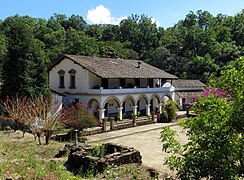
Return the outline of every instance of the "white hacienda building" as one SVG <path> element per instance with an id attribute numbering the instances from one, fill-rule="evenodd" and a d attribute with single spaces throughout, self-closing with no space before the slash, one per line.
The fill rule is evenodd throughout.
<path id="1" fill-rule="evenodd" d="M 117 116 L 121 119 L 132 114 L 140 114 L 148 115 L 157 108 L 161 111 L 161 105 L 169 99 L 175 100 L 175 92 L 171 85 L 173 80 L 178 78 L 177 77 L 143 62 L 138 60 L 129 60 L 115 59 L 91 57 L 70 55 L 67 55 L 52 66 L 49 72 L 49 87 L 55 91 L 67 95 L 63 98 L 66 104 L 74 102 L 82 102 L 87 104 L 91 108 L 90 111 L 101 120 L 106 116 Z"/>

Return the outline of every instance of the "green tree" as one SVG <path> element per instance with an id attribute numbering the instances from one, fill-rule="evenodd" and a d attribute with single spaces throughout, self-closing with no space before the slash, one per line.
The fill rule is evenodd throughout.
<path id="1" fill-rule="evenodd" d="M 152 59 L 151 64 L 152 64 L 157 67 L 157 64 L 159 68 L 162 68 L 162 66 L 160 67 L 159 65 L 169 57 L 171 56 L 171 54 L 169 50 L 164 47 L 158 47 L 152 54 Z"/>
<path id="2" fill-rule="evenodd" d="M 197 16 L 198 26 L 199 26 L 204 29 L 208 29 L 212 27 L 215 22 L 215 18 L 207 11 L 198 10 L 197 12 Z"/>
<path id="3" fill-rule="evenodd" d="M 101 46 L 99 50 L 99 53 L 100 57 L 101 57 L 106 58 L 104 57 L 111 58 L 117 58 L 118 56 L 118 55 L 113 47 L 108 45 L 103 45 L 105 46 Z"/>
<path id="4" fill-rule="evenodd" d="M 144 59 L 148 59 L 153 51 L 154 50 L 158 47 L 158 31 L 156 23 L 152 22 L 152 19 L 147 17 L 148 16 L 141 16 L 141 18 L 138 23 L 139 27 L 140 35 L 139 33 L 139 38 L 137 42 L 137 43 L 139 47 L 139 52 L 141 55 L 143 60 Z"/>
<path id="5" fill-rule="evenodd" d="M 124 47 L 125 45 L 124 44 L 119 42 L 108 41 L 106 42 L 99 42 L 99 55 L 100 57 L 117 58 L 128 58 L 129 54 L 128 56 L 128 50 L 125 48 Z"/>
<path id="6" fill-rule="evenodd" d="M 67 31 L 66 35 L 65 44 L 64 42 L 65 47 L 64 51 L 68 54 L 76 54 L 80 55 L 91 56 L 98 53 L 99 52 L 98 43 L 96 39 L 92 37 L 90 37 L 83 32 L 82 31 L 78 31 L 72 28 L 71 28 Z"/>
<path id="7" fill-rule="evenodd" d="M 67 29 L 71 28 L 78 30 L 81 30 L 82 32 L 87 25 L 86 21 L 84 20 L 82 16 L 76 15 L 70 15 L 72 16 L 68 18 L 65 14 L 59 14 L 55 13 L 50 19 L 49 21 L 49 25 L 54 28 L 53 29 L 53 30 L 57 30 L 61 28 L 60 26 L 62 26 L 65 30 L 69 30 Z"/>
<path id="8" fill-rule="evenodd" d="M 132 59 L 136 60 L 140 58 L 139 54 L 135 51 L 131 49 L 126 48 L 125 51 L 125 57 L 124 58 L 128 59 Z"/>
<path id="9" fill-rule="evenodd" d="M 168 49 L 171 53 L 172 54 L 180 55 L 183 49 L 184 39 L 184 37 L 186 33 L 187 29 L 184 27 L 171 27 L 164 31 L 164 33 L 160 35 L 159 43 L 160 47 L 162 46 Z"/>
<path id="10" fill-rule="evenodd" d="M 70 28 L 72 28 L 78 30 L 83 31 L 84 29 L 87 25 L 86 21 L 84 20 L 82 16 L 76 15 L 71 15 L 71 17 L 66 21 L 65 22 L 63 25 L 63 26 L 66 30 Z"/>
<path id="11" fill-rule="evenodd" d="M 190 11 L 186 16 L 186 18 L 184 20 L 179 22 L 179 23 L 188 28 L 190 27 L 197 26 L 197 15 L 192 11 Z"/>
<path id="12" fill-rule="evenodd" d="M 34 27 L 34 31 L 35 37 L 36 38 L 43 42 L 45 42 L 45 40 L 44 36 L 47 34 L 52 32 L 53 31 L 49 26 L 48 28 L 48 23 L 46 19 L 41 18 L 37 18 L 39 19 L 36 19 L 36 23 Z"/>
<path id="13" fill-rule="evenodd" d="M 119 41 L 120 39 L 120 27 L 118 25 L 114 25 L 108 24 L 109 25 L 105 25 L 103 29 L 102 36 L 102 40 L 105 41 Z"/>
<path id="14" fill-rule="evenodd" d="M 211 49 L 212 56 L 215 60 L 216 58 L 216 64 L 217 64 L 222 67 L 226 65 L 227 65 L 227 63 L 233 60 L 238 57 L 240 57 L 241 53 L 241 48 L 235 45 L 235 42 L 227 43 L 229 42 L 223 42 L 221 43 L 216 43 L 212 48 L 214 49 Z"/>
<path id="15" fill-rule="evenodd" d="M 164 47 L 158 47 L 154 52 L 153 50 L 150 60 L 149 59 L 148 63 L 156 67 L 167 71 L 168 73 L 169 67 L 169 62 L 167 60 L 172 56 L 169 50 Z"/>
<path id="16" fill-rule="evenodd" d="M 7 55 L 7 40 L 5 35 L 0 32 L 0 82 L 2 82 L 2 69 L 3 61 L 6 59 Z"/>
<path id="17" fill-rule="evenodd" d="M 92 25 L 88 25 L 84 30 L 85 34 L 87 34 L 89 36 L 94 38 L 99 41 L 102 39 L 103 28 L 102 25 L 99 25 L 96 24 Z"/>
<path id="18" fill-rule="evenodd" d="M 244 154 L 243 150 L 244 146 L 243 136 L 244 128 L 244 115 L 243 111 L 244 105 L 244 58 L 242 57 L 235 61 L 235 66 L 229 65 L 218 80 L 220 86 L 223 90 L 219 89 L 213 90 L 210 89 L 204 92 L 203 96 L 199 97 L 194 109 L 197 114 L 195 118 L 186 119 L 184 123 L 184 128 L 187 133 L 189 141 L 184 145 L 180 145 L 180 143 L 175 140 L 175 132 L 174 132 L 168 128 L 163 128 L 161 139 L 163 143 L 163 150 L 172 153 L 166 159 L 166 163 L 172 170 L 176 170 L 180 179 L 200 179 L 204 178 L 211 179 L 240 179 L 244 177 Z"/>
<path id="19" fill-rule="evenodd" d="M 65 19 L 67 17 L 64 15 L 59 15 L 55 14 L 55 15 L 50 17 L 50 19 L 48 19 L 47 23 L 47 27 L 53 30 L 54 31 L 56 31 L 62 29 L 62 25 L 60 23 L 61 19 Z"/>
<path id="20" fill-rule="evenodd" d="M 219 67 L 215 63 L 214 61 L 209 54 L 208 54 L 203 57 L 198 56 L 189 61 L 189 71 L 190 75 L 189 76 L 194 79 L 199 79 L 204 82 L 207 82 L 211 73 L 216 72 Z"/>
<path id="21" fill-rule="evenodd" d="M 3 95 L 10 95 L 14 96 L 19 93 L 19 94 L 29 96 L 37 96 L 43 93 L 47 93 L 48 89 L 47 67 L 48 63 L 47 59 L 44 52 L 44 44 L 38 40 L 34 38 L 33 27 L 29 22 L 29 18 L 16 16 L 6 19 L 4 22 L 5 31 L 4 32 L 8 39 L 8 45 L 7 43 L 8 50 L 8 54 L 6 58 L 3 63 L 3 87 L 2 91 Z"/>
<path id="22" fill-rule="evenodd" d="M 244 10 L 243 10 L 235 16 L 233 21 L 234 26 L 233 31 L 234 29 L 234 40 L 236 41 L 237 45 L 239 45 L 244 46 L 244 27 L 243 29 L 244 25 Z"/>
<path id="23" fill-rule="evenodd" d="M 150 17 L 143 15 L 132 15 L 120 22 L 120 25 L 88 25 L 81 16 L 72 15 L 70 18 L 63 14 L 55 14 L 48 19 L 36 18 L 25 16 L 21 17 L 32 33 L 34 37 L 45 44 L 40 46 L 45 49 L 45 54 L 52 62 L 57 60 L 65 54 L 77 54 L 90 56 L 94 54 L 101 57 L 141 59 L 168 72 L 184 78 L 199 78 L 207 83 L 210 73 L 215 72 L 215 68 L 223 68 L 231 61 L 243 55 L 244 50 L 244 12 L 243 10 L 234 16 L 230 16 L 221 14 L 214 16 L 207 11 L 198 10 L 197 12 L 190 11 L 183 20 L 179 21 L 175 26 L 165 29 L 161 27 L 157 27 Z M 20 18 L 17 14 L 16 16 L 7 18 L 2 22 L 0 20 L 0 29 L 6 38 L 4 36 L 0 46 L 4 46 L 9 39 L 8 34 L 10 27 L 14 27 L 14 20 Z M 4 47 L 0 51 L 4 52 L 8 51 L 8 45 L 6 49 Z M 0 57 L 2 60 L 6 57 Z"/>
<path id="24" fill-rule="evenodd" d="M 190 74 L 189 69 L 189 59 L 181 56 L 172 55 L 170 56 L 162 62 L 162 69 L 181 78 L 185 79 L 188 77 L 184 76 L 185 75 Z"/>
<path id="25" fill-rule="evenodd" d="M 188 28 L 184 37 L 184 45 L 182 49 L 182 55 L 186 57 L 191 58 L 195 56 L 196 55 L 200 55 L 201 51 L 200 52 L 201 43 L 203 40 L 203 36 L 204 30 L 197 26 L 192 27 Z"/>
<path id="26" fill-rule="evenodd" d="M 138 52 L 138 49 L 135 43 L 136 40 L 138 39 L 139 35 L 138 21 L 139 17 L 138 15 L 132 15 L 126 19 L 122 20 L 120 23 L 121 41 L 124 42 L 130 42 L 129 46 L 128 47 L 133 49 L 134 50 Z"/>
<path id="27" fill-rule="evenodd" d="M 62 28 L 60 29 L 55 31 L 51 31 L 51 32 L 44 35 L 44 42 L 46 46 L 46 53 L 48 57 L 51 61 L 52 62 L 56 61 L 58 58 L 62 57 L 66 50 L 66 31 Z"/>
<path id="28" fill-rule="evenodd" d="M 132 49 L 138 53 L 141 57 L 141 59 L 148 59 L 153 50 L 158 47 L 158 30 L 156 25 L 152 20 L 152 19 L 144 15 L 140 16 L 136 15 L 133 15 L 125 19 L 120 22 L 121 37 L 121 41 L 124 42 L 130 42 L 129 46 L 128 47 Z"/>

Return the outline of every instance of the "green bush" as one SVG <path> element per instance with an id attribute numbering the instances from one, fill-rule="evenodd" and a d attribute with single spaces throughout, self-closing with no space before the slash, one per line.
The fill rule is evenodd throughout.
<path id="1" fill-rule="evenodd" d="M 183 145 L 175 139 L 176 132 L 165 127 L 161 133 L 161 137 L 163 144 L 163 150 L 169 152 L 169 156 L 165 158 L 165 164 L 167 164 L 172 171 L 177 171 L 178 179 L 186 180 L 187 179 L 225 179 L 232 180 L 243 179 L 244 175 L 244 143 L 243 139 L 244 133 L 244 69 L 244 57 L 241 57 L 234 62 L 234 66 L 231 64 L 226 67 L 226 70 L 222 71 L 220 76 L 214 84 L 209 84 L 218 89 L 209 89 L 203 92 L 201 96 L 198 97 L 196 103 L 194 103 L 193 110 L 198 113 L 196 117 L 186 118 L 184 124 L 184 130 L 186 130 L 188 142 Z"/>
<path id="2" fill-rule="evenodd" d="M 168 122 L 168 119 L 165 112 L 162 112 L 160 115 L 160 122 Z"/>
<path id="3" fill-rule="evenodd" d="M 177 111 L 176 106 L 177 108 L 177 103 L 173 101 L 169 100 L 171 101 L 167 101 L 165 105 L 162 106 L 162 112 L 160 116 L 160 121 L 163 122 L 171 122 L 173 118 L 177 115 Z"/>
<path id="4" fill-rule="evenodd" d="M 175 117 L 177 114 L 177 108 L 176 110 L 177 103 L 173 101 L 167 101 L 167 103 L 165 105 L 165 110 L 167 114 L 168 122 L 171 122 L 174 116 Z"/>

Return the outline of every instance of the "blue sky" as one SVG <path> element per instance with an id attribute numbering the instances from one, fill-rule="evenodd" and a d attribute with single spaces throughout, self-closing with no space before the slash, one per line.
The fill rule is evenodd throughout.
<path id="1" fill-rule="evenodd" d="M 65 14 L 70 17 L 73 14 L 82 16 L 89 24 L 98 23 L 110 23 L 117 24 L 122 19 L 132 14 L 145 14 L 155 19 L 160 24 L 158 25 L 166 28 L 172 26 L 180 20 L 185 18 L 186 15 L 191 11 L 195 12 L 200 9 L 209 11 L 211 14 L 216 15 L 220 13 L 230 15 L 234 15 L 239 12 L 244 8 L 244 0 L 68 0 L 1 0 L 0 5 L 0 19 L 3 20 L 8 16 L 12 16 L 17 14 L 22 15 L 28 15 L 32 17 L 39 17 L 47 19 L 55 13 Z"/>

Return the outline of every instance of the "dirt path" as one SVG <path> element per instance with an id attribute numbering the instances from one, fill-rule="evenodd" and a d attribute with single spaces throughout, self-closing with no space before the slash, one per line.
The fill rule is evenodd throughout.
<path id="1" fill-rule="evenodd" d="M 106 140 L 102 140 L 101 142 L 109 142 L 116 143 L 128 146 L 133 147 L 138 150 L 139 150 L 142 156 L 142 161 L 144 165 L 155 168 L 157 170 L 162 174 L 171 174 L 167 166 L 163 165 L 164 161 L 165 154 L 162 150 L 162 144 L 160 140 L 160 136 L 161 128 L 160 129 L 156 129 L 148 131 L 141 132 L 124 136 Z M 171 129 L 175 130 L 177 131 L 179 136 L 178 140 L 183 143 L 187 142 L 187 138 L 181 127 L 177 125 L 171 127 Z M 89 135 L 88 137 L 87 136 L 89 142 Z"/>

